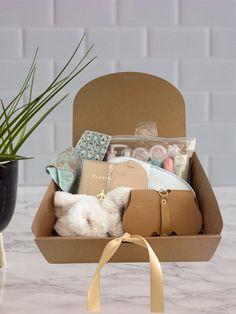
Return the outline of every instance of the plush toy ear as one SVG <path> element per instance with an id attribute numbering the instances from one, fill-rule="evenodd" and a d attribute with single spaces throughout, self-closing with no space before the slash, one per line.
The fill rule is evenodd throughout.
<path id="1" fill-rule="evenodd" d="M 75 203 L 79 200 L 79 195 L 77 194 L 73 194 L 66 192 L 61 191 L 57 191 L 54 195 L 54 204 L 56 217 L 58 218 L 62 216 L 68 212 L 68 211 L 72 206 Z"/>

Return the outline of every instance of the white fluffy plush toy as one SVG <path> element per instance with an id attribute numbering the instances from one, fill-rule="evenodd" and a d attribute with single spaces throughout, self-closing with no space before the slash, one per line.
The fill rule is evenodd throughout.
<path id="1" fill-rule="evenodd" d="M 58 235 L 65 236 L 92 236 L 96 237 L 119 236 L 123 235 L 124 231 L 121 219 L 121 214 L 122 210 L 127 203 L 129 199 L 131 189 L 127 187 L 118 187 L 108 193 L 101 202 L 97 197 L 83 194 L 75 194 L 59 191 L 55 192 L 54 200 L 55 212 L 57 219 L 54 228 Z"/>

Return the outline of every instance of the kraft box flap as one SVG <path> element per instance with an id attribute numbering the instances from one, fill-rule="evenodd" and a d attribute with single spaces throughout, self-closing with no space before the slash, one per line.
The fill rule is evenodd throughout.
<path id="1" fill-rule="evenodd" d="M 156 121 L 159 136 L 166 137 L 181 137 L 186 135 L 185 112 L 184 100 L 181 94 L 175 87 L 165 80 L 155 76 L 143 73 L 133 72 L 122 72 L 106 75 L 98 78 L 86 84 L 77 94 L 74 100 L 73 123 L 73 145 L 75 145 L 85 130 L 91 130 L 111 135 L 130 134 L 134 134 L 137 123 L 141 121 Z"/>
<path id="2" fill-rule="evenodd" d="M 35 237 L 46 236 L 51 236 L 53 233 L 53 227 L 56 221 L 56 218 L 54 212 L 54 194 L 57 189 L 57 187 L 53 180 L 51 181 L 38 209 L 33 222 L 32 227 L 32 231 Z"/>
<path id="3" fill-rule="evenodd" d="M 203 223 L 204 231 L 208 234 L 220 234 L 223 227 L 223 223 L 222 218 L 218 204 L 215 196 L 209 181 L 201 165 L 196 153 L 194 153 L 192 157 L 191 178 L 191 184 L 196 194 L 197 198 L 203 217 Z"/>

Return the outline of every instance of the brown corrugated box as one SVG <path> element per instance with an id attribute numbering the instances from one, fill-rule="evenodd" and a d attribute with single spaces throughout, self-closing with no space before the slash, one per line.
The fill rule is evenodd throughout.
<path id="1" fill-rule="evenodd" d="M 137 123 L 141 121 L 156 121 L 159 135 L 163 137 L 181 137 L 186 136 L 185 109 L 183 97 L 177 89 L 168 82 L 158 77 L 148 74 L 132 72 L 124 72 L 103 76 L 88 83 L 79 91 L 74 100 L 73 125 L 73 146 L 77 143 L 84 130 L 92 130 L 111 135 L 124 134 L 133 134 Z M 196 154 L 193 154 L 191 165 L 191 184 L 195 191 L 203 217 L 203 224 L 204 234 L 192 236 L 146 237 L 147 240 L 154 250 L 160 261 L 207 261 L 212 257 L 220 241 L 223 224 L 219 208 L 210 184 Z M 54 236 L 53 227 L 55 220 L 53 202 L 54 193 L 57 185 L 51 182 L 36 214 L 32 227 L 36 242 L 41 252 L 49 263 L 65 263 L 98 262 L 104 247 L 112 238 L 66 237 Z M 139 262 L 148 261 L 147 253 L 144 248 L 136 246 L 131 243 L 122 243 L 121 247 L 111 260 L 111 262 Z"/>

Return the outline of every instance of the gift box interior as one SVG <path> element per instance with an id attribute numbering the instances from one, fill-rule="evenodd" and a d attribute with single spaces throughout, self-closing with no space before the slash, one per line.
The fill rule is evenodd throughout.
<path id="1" fill-rule="evenodd" d="M 186 137 L 185 110 L 184 99 L 178 90 L 168 82 L 158 77 L 148 74 L 132 72 L 123 72 L 102 76 L 88 83 L 79 91 L 74 100 L 73 123 L 73 144 L 74 146 L 85 130 L 91 130 L 111 135 L 124 134 L 133 134 L 137 123 L 141 121 L 155 121 L 158 128 L 158 135 L 162 137 Z M 207 261 L 212 257 L 220 241 L 223 224 L 219 208 L 210 184 L 195 152 L 191 161 L 191 184 L 195 191 L 203 219 L 203 234 L 191 236 L 155 236 L 146 238 L 154 250 L 160 261 Z M 56 236 L 53 227 L 55 220 L 53 202 L 54 193 L 58 187 L 52 180 L 37 212 L 32 226 L 32 230 L 35 236 L 35 240 L 41 252 L 49 263 L 57 263 L 98 262 L 104 247 L 112 238 L 68 237 L 62 237 Z M 139 262 L 148 261 L 148 255 L 145 249 L 130 243 L 123 243 L 110 262 Z"/>

